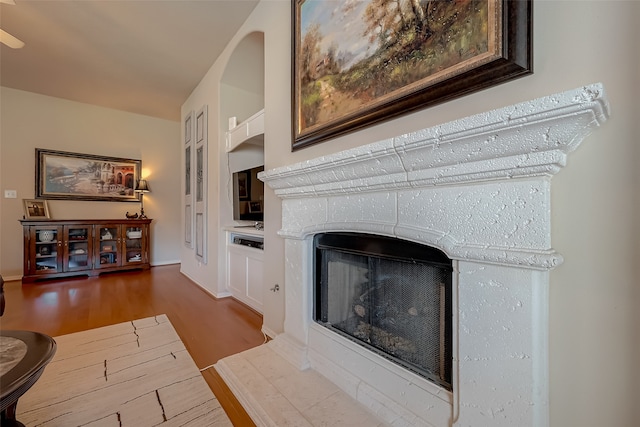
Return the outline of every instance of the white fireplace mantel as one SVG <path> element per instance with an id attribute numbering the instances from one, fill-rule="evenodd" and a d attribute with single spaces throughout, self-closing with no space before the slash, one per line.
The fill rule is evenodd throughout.
<path id="1" fill-rule="evenodd" d="M 550 205 L 551 177 L 566 165 L 567 156 L 591 131 L 608 119 L 608 104 L 601 84 L 595 84 L 484 113 L 326 156 L 263 172 L 260 176 L 282 200 L 282 228 L 279 233 L 285 240 L 285 330 L 268 345 L 299 369 L 314 369 L 333 382 L 391 426 L 547 426 L 548 418 L 548 271 L 563 260 L 551 247 Z M 440 248 L 454 261 L 454 335 L 453 392 L 448 392 L 312 322 L 313 255 L 312 238 L 317 232 L 350 231 L 392 236 Z"/>
<path id="2" fill-rule="evenodd" d="M 589 86 L 507 107 L 334 154 L 263 172 L 261 178 L 284 200 L 283 227 L 281 233 L 284 237 L 299 238 L 314 229 L 357 230 L 358 226 L 339 214 L 349 205 L 362 203 L 364 198 L 374 201 L 369 213 L 378 215 L 382 206 L 403 201 L 389 199 L 389 195 L 407 190 L 426 189 L 421 193 L 410 192 L 420 198 L 429 197 L 429 208 L 436 208 L 430 214 L 420 215 L 418 228 L 431 235 L 420 239 L 441 248 L 452 257 L 546 269 L 558 265 L 563 259 L 550 248 L 549 230 L 540 230 L 549 224 L 548 187 L 532 193 L 521 199 L 515 194 L 509 194 L 502 183 L 513 178 L 550 177 L 565 165 L 567 157 L 593 129 L 607 119 L 608 107 L 601 84 Z M 333 221 L 315 219 L 324 211 L 296 212 L 300 205 L 313 206 L 307 199 L 329 202 L 329 198 L 342 196 L 346 206 L 332 206 Z M 383 234 L 396 235 L 415 241 L 412 229 L 403 230 L 397 216 L 393 218 L 375 218 Z M 487 204 L 502 206 L 502 202 L 508 205 L 484 221 L 468 221 L 471 213 L 489 210 Z M 488 199 L 472 197 L 474 192 L 469 192 L 466 199 L 461 193 L 450 189 L 481 183 Z M 445 212 L 441 205 L 452 191 L 460 196 L 447 199 L 446 215 L 434 219 L 432 215 Z M 375 193 L 383 198 L 367 195 L 362 193 Z M 537 184 L 548 186 L 546 181 Z"/>

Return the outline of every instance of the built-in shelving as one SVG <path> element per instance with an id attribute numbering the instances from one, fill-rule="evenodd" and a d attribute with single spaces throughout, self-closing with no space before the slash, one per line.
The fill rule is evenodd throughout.
<path id="1" fill-rule="evenodd" d="M 238 245 L 263 250 L 264 246 L 264 240 L 263 236 L 254 234 L 247 234 L 231 232 L 229 235 L 229 243 L 234 245 Z"/>
<path id="2" fill-rule="evenodd" d="M 226 151 L 230 152 L 236 149 L 240 145 L 244 143 L 261 145 L 264 141 L 264 109 L 261 110 L 227 132 Z"/>
<path id="3" fill-rule="evenodd" d="M 254 226 L 231 226 L 225 227 L 227 236 L 226 252 L 227 260 L 227 286 L 233 297 L 239 300 L 259 312 L 263 313 L 263 259 L 264 239 L 262 229 Z M 231 153 L 243 144 L 247 148 L 247 144 L 262 147 L 264 143 L 264 109 L 263 109 L 231 129 L 226 134 L 226 152 Z M 246 156 L 259 150 L 263 158 L 262 148 L 250 147 L 254 150 L 240 150 L 228 156 Z M 249 192 L 245 201 L 258 203 L 257 199 L 251 200 L 251 196 L 257 197 L 255 193 Z"/>

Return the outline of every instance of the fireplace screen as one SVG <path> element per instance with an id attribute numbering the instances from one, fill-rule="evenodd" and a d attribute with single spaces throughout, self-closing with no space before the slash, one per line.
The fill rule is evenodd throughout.
<path id="1" fill-rule="evenodd" d="M 315 236 L 315 304 L 314 317 L 316 322 L 354 341 L 372 351 L 450 390 L 451 386 L 451 280 L 452 264 L 450 259 L 439 250 L 412 242 L 380 236 L 355 233 L 326 233 Z"/>

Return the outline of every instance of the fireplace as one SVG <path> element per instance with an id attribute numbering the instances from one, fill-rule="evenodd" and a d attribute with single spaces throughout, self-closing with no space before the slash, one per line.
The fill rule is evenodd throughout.
<path id="1" fill-rule="evenodd" d="M 266 171 L 259 176 L 282 200 L 282 227 L 279 233 L 285 244 L 285 330 L 267 345 L 276 355 L 292 364 L 292 369 L 315 370 L 365 406 L 387 424 L 397 426 L 496 426 L 543 427 L 548 425 L 548 299 L 549 271 L 563 261 L 551 246 L 551 178 L 565 166 L 568 155 L 608 116 L 608 105 L 601 84 L 595 84 L 481 114 L 292 165 Z M 316 249 L 314 239 L 326 233 L 374 235 L 436 249 L 449 258 L 450 278 L 450 318 L 425 328 L 431 336 L 450 323 L 451 356 L 450 380 L 433 381 L 442 373 L 433 374 L 433 362 L 397 362 L 389 349 L 379 352 L 361 344 L 371 338 L 348 337 L 326 327 L 326 323 L 342 323 L 355 313 L 377 310 L 376 304 L 349 308 L 362 294 L 355 290 L 341 309 L 329 309 L 325 318 L 314 291 Z M 340 252 L 330 275 L 356 278 L 370 271 L 368 255 Z M 432 279 L 430 294 L 447 293 L 448 279 Z M 400 302 L 393 309 L 411 314 L 425 309 Z M 234 393 L 242 393 L 242 381 L 235 382 Z M 449 317 L 445 308 L 431 318 Z M 409 287 L 408 293 L 419 293 L 421 288 Z"/>
<path id="2" fill-rule="evenodd" d="M 365 348 L 451 391 L 451 291 L 452 262 L 442 251 L 417 243 L 382 236 L 359 233 L 319 233 L 314 238 L 315 257 L 314 262 L 314 321 L 328 329 L 344 336 Z"/>

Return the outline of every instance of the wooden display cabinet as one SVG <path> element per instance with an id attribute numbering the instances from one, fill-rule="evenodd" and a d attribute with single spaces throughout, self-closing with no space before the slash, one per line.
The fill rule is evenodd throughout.
<path id="1" fill-rule="evenodd" d="M 141 268 L 146 269 L 150 268 L 149 237 L 151 219 L 139 220 L 22 220 L 24 243 L 24 265 L 23 282 L 31 282 L 39 279 L 63 277 L 83 274 L 94 276 L 104 272 Z"/>

